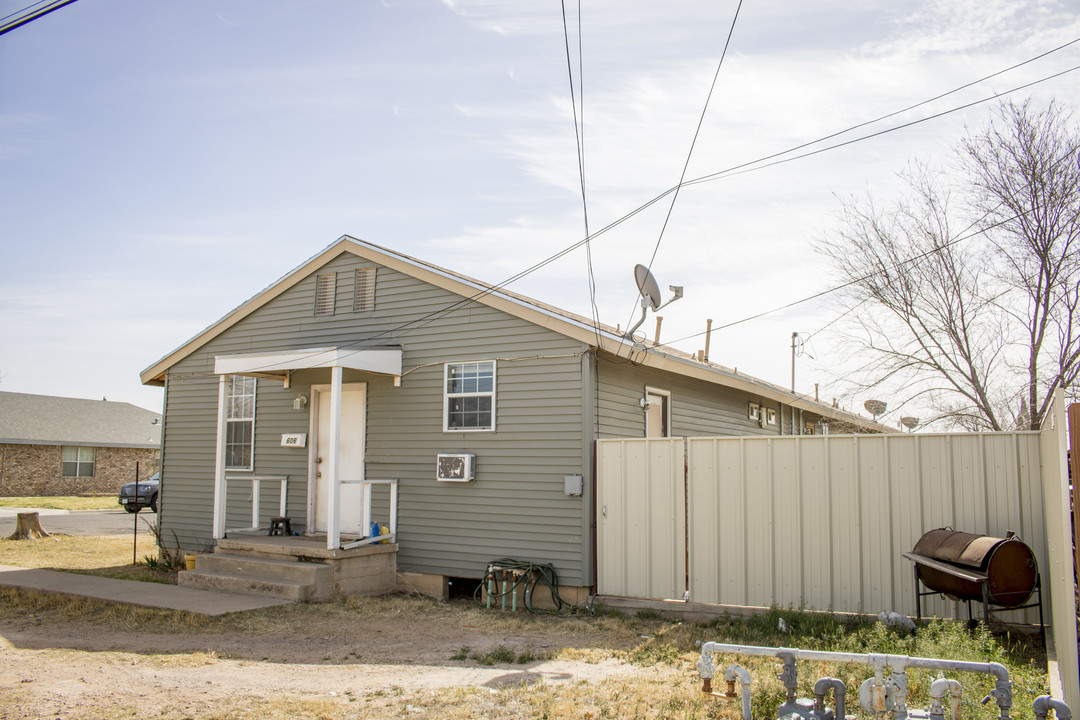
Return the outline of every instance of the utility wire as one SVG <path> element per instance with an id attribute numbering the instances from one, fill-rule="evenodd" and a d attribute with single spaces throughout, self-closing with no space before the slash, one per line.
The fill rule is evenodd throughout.
<path id="1" fill-rule="evenodd" d="M 732 19 L 727 37 L 698 122 L 681 172 L 678 185 L 676 185 L 653 251 L 647 267 L 650 272 L 651 270 L 673 212 L 680 190 L 684 184 L 686 174 L 714 91 L 730 44 L 742 4 L 742 0 L 739 0 L 735 13 Z M 632 310 L 626 326 L 630 327 L 634 313 Z"/>
<path id="2" fill-rule="evenodd" d="M 688 181 L 684 185 L 695 185 L 759 170 L 812 156 L 896 131 L 904 129 L 991 101 L 1079 70 L 1080 64 L 1053 74 L 974 101 L 905 123 L 797 155 L 768 162 L 766 160 L 779 157 L 845 133 L 851 130 L 844 130 L 821 139 L 816 140 L 767 157 L 752 161 Z M 853 127 L 861 127 L 877 121 L 870 121 Z M 890 117 L 897 113 L 893 113 L 885 117 Z"/>
<path id="3" fill-rule="evenodd" d="M 600 229 L 497 284 L 486 285 L 471 296 L 464 297 L 445 307 L 430 312 L 414 320 L 406 322 L 368 338 L 347 344 L 343 347 L 370 347 L 372 342 L 381 338 L 421 328 L 442 317 L 485 296 L 496 292 L 558 260 L 624 223 L 676 191 L 677 186 L 668 189 Z M 934 115 L 805 154 L 759 167 L 752 167 L 756 163 L 783 155 L 849 131 L 842 131 L 773 155 L 690 181 L 685 184 L 694 184 L 732 176 L 735 169 L 747 172 L 786 162 L 876 137 L 894 131 L 903 129 L 1001 97 L 1007 94 L 1039 84 L 1077 70 L 1080 66 L 1071 68 L 984 98 Z M 714 332 L 759 318 L 817 298 L 848 286 L 847 285 L 823 291 L 807 298 L 723 326 L 711 328 Z M 1078 39 L 1036 57 L 1042 57 L 1080 41 Z M 671 344 L 702 335 L 704 331 L 669 342 Z M 868 122 L 854 127 L 863 127 Z"/>
<path id="4" fill-rule="evenodd" d="M 919 108 L 957 93 L 1053 54 L 1080 42 L 1080 38 L 1076 38 L 1043 53 L 935 96 L 870 120 L 865 121 L 822 137 L 767 156 L 732 167 L 714 174 L 690 181 L 688 184 L 694 184 L 720 174 L 734 174 L 734 171 L 765 162 L 832 139 L 861 128 L 866 127 Z"/>
<path id="5" fill-rule="evenodd" d="M 33 3 L 25 8 L 18 10 L 3 17 L 0 17 L 0 23 L 9 19 L 25 13 L 35 7 L 51 1 L 52 0 L 38 0 L 37 2 Z"/>
<path id="6" fill-rule="evenodd" d="M 575 97 L 572 63 L 569 40 L 569 33 L 566 15 L 565 0 L 561 2 L 567 64 L 572 110 L 573 115 L 584 223 L 588 289 L 589 293 L 592 321 L 598 344 L 600 337 L 600 325 L 599 312 L 596 300 L 596 286 L 592 258 L 589 227 L 586 187 L 584 144 L 584 128 L 583 65 L 581 19 L 581 0 L 578 3 L 578 62 L 579 90 L 581 110 L 581 120 L 579 125 L 578 116 L 578 107 Z"/>
<path id="7" fill-rule="evenodd" d="M 1000 208 L 1000 204 L 968 225 L 958 236 L 938 247 L 932 248 L 916 255 L 898 262 L 889 267 L 876 269 L 850 281 L 818 292 L 814 294 L 772 309 L 764 311 L 748 317 L 680 338 L 669 343 L 673 344 L 745 323 L 793 307 L 858 284 L 889 270 L 899 270 L 906 266 L 940 252 L 954 245 L 984 234 L 988 231 L 1017 219 L 1035 210 L 1030 210 L 992 224 L 969 234 L 965 234 L 993 212 Z M 839 317 L 824 327 L 840 319 Z"/>
<path id="8" fill-rule="evenodd" d="M 37 5 L 41 5 L 41 2 L 36 3 L 16 13 L 6 16 L 3 21 L 14 16 L 20 16 L 15 19 L 0 25 L 0 35 L 3 35 L 72 3 L 77 0 L 56 0 L 43 7 L 28 14 L 23 14 Z"/>

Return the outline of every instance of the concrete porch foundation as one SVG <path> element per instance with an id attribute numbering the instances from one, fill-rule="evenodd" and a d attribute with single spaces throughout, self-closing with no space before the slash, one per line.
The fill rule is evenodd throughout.
<path id="1" fill-rule="evenodd" d="M 182 586 L 246 594 L 280 597 L 295 602 L 319 602 L 338 597 L 379 595 L 397 589 L 396 557 L 398 548 L 397 544 L 376 544 L 347 549 L 327 550 L 325 536 L 288 537 L 257 534 L 232 533 L 230 537 L 219 540 L 213 553 L 196 556 L 196 569 L 178 573 L 178 584 Z"/>

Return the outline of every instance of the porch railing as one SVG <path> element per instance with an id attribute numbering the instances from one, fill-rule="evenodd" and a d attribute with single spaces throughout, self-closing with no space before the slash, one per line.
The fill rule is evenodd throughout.
<path id="1" fill-rule="evenodd" d="M 229 482 L 242 481 L 251 481 L 251 526 L 244 528 L 227 528 L 226 531 L 248 531 L 261 529 L 260 514 L 261 484 L 265 482 L 269 483 L 276 482 L 280 483 L 278 516 L 287 516 L 287 476 L 275 475 L 244 476 L 228 475 L 224 478 L 226 482 L 226 498 L 228 497 L 227 490 Z"/>
<path id="2" fill-rule="evenodd" d="M 371 523 L 372 485 L 388 485 L 390 494 L 389 501 L 389 534 L 383 535 L 375 535 L 342 545 L 342 549 L 348 549 L 360 546 L 386 541 L 391 543 L 396 542 L 396 534 L 398 507 L 398 479 L 366 479 L 343 481 L 343 484 L 363 484 L 362 497 L 362 527 L 369 530 Z"/>

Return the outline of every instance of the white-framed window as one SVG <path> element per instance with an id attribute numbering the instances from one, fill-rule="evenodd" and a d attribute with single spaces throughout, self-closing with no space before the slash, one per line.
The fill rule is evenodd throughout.
<path id="1" fill-rule="evenodd" d="M 768 408 L 767 411 L 767 424 L 772 426 L 777 425 L 778 417 L 776 409 Z"/>
<path id="2" fill-rule="evenodd" d="M 317 276 L 316 281 L 316 285 L 314 309 L 314 316 L 334 315 L 335 310 L 336 284 L 336 273 L 324 273 Z"/>
<path id="3" fill-rule="evenodd" d="M 63 447 L 62 454 L 62 477 L 79 478 L 93 477 L 95 469 L 95 449 L 91 447 Z"/>
<path id="4" fill-rule="evenodd" d="M 492 360 L 486 361 L 455 363 L 446 363 L 444 373 L 444 431 L 493 431 L 495 427 L 495 414 L 496 362 Z"/>
<path id="5" fill-rule="evenodd" d="M 748 419 L 755 421 L 759 421 L 761 416 L 761 411 L 759 403 L 749 402 L 748 405 Z"/>
<path id="6" fill-rule="evenodd" d="M 253 446 L 256 391 L 256 378 L 233 375 L 228 378 L 226 393 L 226 468 L 237 470 L 253 470 Z"/>
<path id="7" fill-rule="evenodd" d="M 645 417 L 646 423 L 645 434 L 646 438 L 658 438 L 671 437 L 670 416 L 670 391 L 647 387 L 645 387 Z"/>

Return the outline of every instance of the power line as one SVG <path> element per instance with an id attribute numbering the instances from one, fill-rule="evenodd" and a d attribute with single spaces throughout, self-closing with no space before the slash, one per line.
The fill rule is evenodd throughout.
<path id="1" fill-rule="evenodd" d="M 32 8 L 36 6 L 44 4 L 51 0 L 38 0 L 38 1 L 25 8 L 18 10 L 3 17 L 0 17 L 0 22 L 2 22 L 26 12 Z"/>
<path id="2" fill-rule="evenodd" d="M 578 62 L 579 90 L 581 109 L 581 120 L 579 125 L 578 118 L 578 105 L 575 99 L 573 73 L 569 39 L 569 33 L 566 16 L 565 0 L 561 3 L 571 103 L 573 115 L 584 223 L 587 274 L 587 279 L 592 321 L 598 344 L 600 336 L 600 326 L 599 311 L 596 302 L 596 287 L 589 234 L 588 205 L 587 201 L 584 146 L 584 129 L 583 64 L 581 20 L 581 1 L 578 2 Z"/>
<path id="3" fill-rule="evenodd" d="M 1005 224 L 1034 211 L 1032 210 L 1007 218 L 970 234 L 963 235 L 1002 205 L 1000 204 L 995 208 L 988 211 L 970 224 L 955 238 L 941 245 L 896 263 L 889 267 L 875 270 L 840 285 L 820 291 L 812 295 L 754 315 L 703 331 L 686 336 L 670 342 L 675 343 L 742 324 L 816 299 L 860 283 L 889 270 L 898 270 L 906 266 L 940 252 L 954 245 L 986 233 L 990 230 Z M 824 326 L 821 330 L 840 319 L 840 317 Z M 816 335 L 820 330 L 810 336 Z"/>
<path id="4" fill-rule="evenodd" d="M 738 170 L 786 155 L 859 129 L 911 111 L 923 106 L 937 101 L 1036 61 L 1080 42 L 1080 37 L 1072 40 L 1040 54 L 930 98 L 878 117 L 874 119 L 865 121 L 822 137 L 755 160 L 732 167 L 714 174 L 733 174 L 733 171 Z M 689 182 L 689 184 L 695 183 L 713 176 L 707 176 Z"/>
<path id="5" fill-rule="evenodd" d="M 35 3 L 13 14 L 6 16 L 3 20 L 15 17 L 15 19 L 0 25 L 0 35 L 3 35 L 72 3 L 77 0 L 55 0 L 41 8 L 28 13 L 34 7 L 43 3 L 39 2 Z"/>
<path id="6" fill-rule="evenodd" d="M 554 262 L 634 217 L 677 190 L 677 186 L 665 191 L 599 230 L 495 285 L 485 285 L 482 289 L 470 296 L 462 298 L 441 309 L 432 311 L 421 317 L 381 332 L 367 339 L 347 344 L 343 347 L 363 347 L 380 338 L 414 329 L 418 329 L 457 309 L 498 291 Z M 876 137 L 946 115 L 1064 75 L 1080 68 L 1077 66 L 1040 79 L 928 117 L 804 154 L 758 167 L 750 167 L 754 162 L 742 164 L 739 174 L 802 158 Z M 826 290 L 806 298 L 721 326 L 713 327 L 711 331 L 715 332 L 793 307 L 849 286 L 858 281 L 853 281 L 844 285 Z M 684 183 L 693 184 L 729 177 L 735 174 L 726 175 L 730 169 Z M 703 331 L 667 343 L 672 344 L 703 335 Z M 958 242 L 969 238 L 961 237 L 950 242 Z M 815 141 L 798 147 L 805 147 L 819 141 Z M 769 157 L 785 154 L 789 150 Z"/>
<path id="7" fill-rule="evenodd" d="M 674 187 L 674 192 L 647 267 L 651 271 L 654 262 L 673 212 L 680 190 L 684 184 L 686 174 L 714 91 L 730 44 L 742 4 L 742 0 L 739 0 L 736 10 L 732 19 L 722 52 L 691 142 L 680 176 L 678 185 Z M 633 317 L 633 310 L 626 324 L 629 328 Z"/>
<path id="8" fill-rule="evenodd" d="M 971 102 L 902 124 L 794 156 L 765 163 L 766 160 L 783 156 L 802 148 L 808 147 L 830 138 L 836 137 L 856 128 L 871 124 L 877 121 L 870 121 L 808 143 L 772 155 L 687 181 L 684 185 L 694 185 L 743 174 L 808 157 L 907 128 L 985 103 L 1057 78 L 1080 69 L 1080 64 L 1053 74 Z M 883 117 L 890 117 L 898 113 L 892 113 Z"/>
<path id="9" fill-rule="evenodd" d="M 739 170 L 739 174 L 806 157 L 910 127 L 964 109 L 974 106 L 1064 75 L 1080 68 L 1076 66 L 1063 71 L 930 116 L 808 153 L 761 166 L 755 166 L 756 163 L 775 158 L 815 144 L 877 121 L 873 120 L 769 156 L 689 181 L 668 189 L 600 229 L 497 284 L 491 285 L 484 283 L 482 289 L 449 305 L 365 339 L 349 343 L 342 347 L 364 347 L 381 338 L 426 326 L 440 317 L 498 291 L 558 260 L 634 217 L 676 191 L 682 185 L 696 184 L 732 176 Z M 817 298 L 851 285 L 854 281 L 849 283 L 726 325 L 712 328 L 714 332 L 759 318 Z M 1038 59 L 1076 43 L 1079 38 L 1031 59 Z M 675 343 L 703 335 L 703 331 L 670 342 Z M 887 118 L 905 111 L 898 111 L 882 117 Z M 1019 67 L 1032 61 L 1028 60 L 1013 66 Z M 910 107 L 917 107 L 931 101 L 927 100 Z M 956 91 L 950 91 L 937 97 L 944 97 Z M 957 242 L 968 238 L 962 237 L 951 242 Z M 994 77 L 1006 70 L 987 77 Z M 969 83 L 961 88 L 975 84 Z"/>

